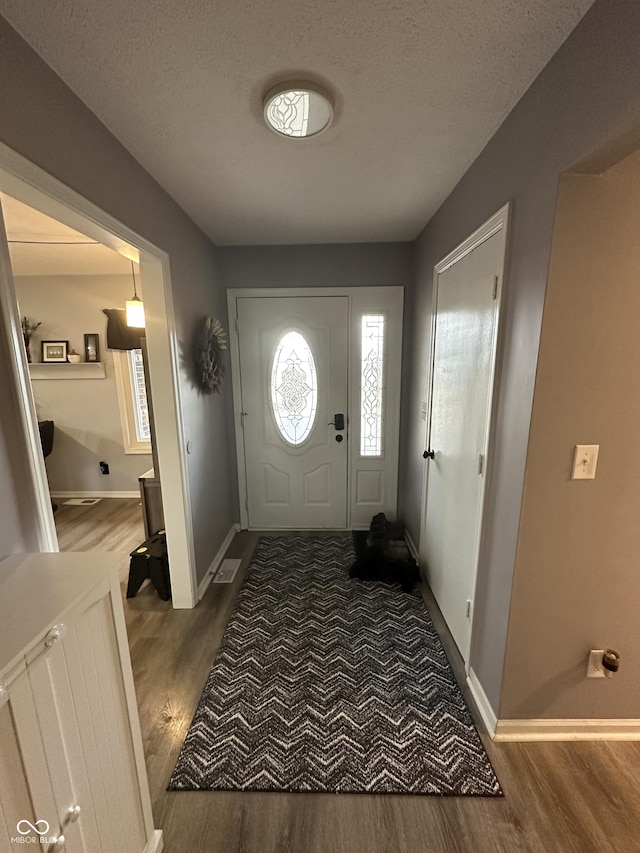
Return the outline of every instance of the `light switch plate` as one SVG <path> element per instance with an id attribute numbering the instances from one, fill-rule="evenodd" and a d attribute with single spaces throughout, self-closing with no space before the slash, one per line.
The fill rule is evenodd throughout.
<path id="1" fill-rule="evenodd" d="M 596 474 L 596 469 L 599 450 L 599 445 L 576 445 L 571 479 L 594 479 Z"/>

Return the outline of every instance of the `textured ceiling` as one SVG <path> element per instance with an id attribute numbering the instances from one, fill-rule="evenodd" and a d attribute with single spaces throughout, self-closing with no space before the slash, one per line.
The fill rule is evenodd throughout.
<path id="1" fill-rule="evenodd" d="M 0 0 L 0 11 L 213 240 L 220 245 L 413 240 L 591 4 L 591 0 L 297 0 L 49 0 Z M 261 103 L 264 92 L 279 80 L 309 78 L 324 84 L 335 96 L 336 119 L 331 129 L 316 139 L 297 141 L 277 138 L 261 121 Z"/>
<path id="2" fill-rule="evenodd" d="M 41 213 L 5 194 L 0 194 L 0 202 L 8 240 L 12 271 L 15 276 L 117 275 L 131 275 L 131 262 L 113 250 Z"/>

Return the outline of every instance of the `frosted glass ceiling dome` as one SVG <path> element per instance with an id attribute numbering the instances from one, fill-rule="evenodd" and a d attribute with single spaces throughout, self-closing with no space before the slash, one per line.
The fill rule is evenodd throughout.
<path id="1" fill-rule="evenodd" d="M 300 81 L 289 81 L 278 85 L 268 91 L 263 102 L 264 117 L 268 127 L 277 134 L 291 138 L 307 138 L 318 135 L 329 127 L 333 118 L 333 106 L 330 95 L 318 85 Z"/>

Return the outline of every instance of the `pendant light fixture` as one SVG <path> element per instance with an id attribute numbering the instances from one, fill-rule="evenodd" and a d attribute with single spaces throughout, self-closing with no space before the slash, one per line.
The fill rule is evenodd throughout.
<path id="1" fill-rule="evenodd" d="M 142 300 L 138 297 L 136 288 L 135 271 L 134 263 L 131 261 L 134 289 L 134 295 L 131 300 L 126 301 L 126 320 L 127 326 L 135 328 L 145 328 L 145 323 L 144 306 Z"/>

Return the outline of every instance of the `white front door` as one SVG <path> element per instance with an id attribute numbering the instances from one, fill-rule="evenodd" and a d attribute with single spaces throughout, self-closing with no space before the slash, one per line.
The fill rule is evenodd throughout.
<path id="1" fill-rule="evenodd" d="M 501 283 L 504 252 L 504 233 L 502 228 L 436 276 L 437 289 L 429 451 L 434 453 L 428 461 L 426 508 L 421 539 L 421 556 L 426 564 L 426 577 L 461 654 L 467 661 L 470 644 L 472 608 L 478 559 L 495 358 L 499 287 Z"/>
<path id="2" fill-rule="evenodd" d="M 348 298 L 344 296 L 268 298 L 250 297 L 237 299 L 237 308 L 248 521 L 251 528 L 343 528 L 347 525 Z"/>

